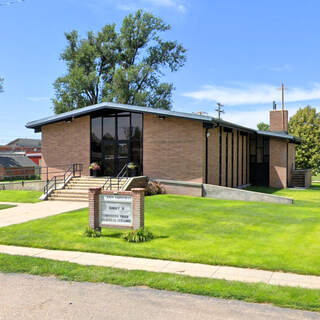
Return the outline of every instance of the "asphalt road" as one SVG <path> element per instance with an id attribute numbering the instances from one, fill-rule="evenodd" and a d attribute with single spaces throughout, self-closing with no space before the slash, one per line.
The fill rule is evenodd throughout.
<path id="1" fill-rule="evenodd" d="M 87 320 L 92 319 L 143 320 L 150 319 L 172 320 L 181 319 L 185 320 L 198 319 L 204 320 L 208 319 L 221 320 L 232 319 L 243 320 L 277 319 L 285 320 L 320 319 L 320 314 L 273 307 L 269 305 L 255 304 L 236 301 L 219 299 L 161 291 L 145 288 L 126 288 L 106 284 L 94 283 L 82 283 L 61 281 L 54 278 L 15 274 L 0 274 L 0 320 L 12 319 L 23 320 L 52 319 L 56 320 L 83 319 Z"/>

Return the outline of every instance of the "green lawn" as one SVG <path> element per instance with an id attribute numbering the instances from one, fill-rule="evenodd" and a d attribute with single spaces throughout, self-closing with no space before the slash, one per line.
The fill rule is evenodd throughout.
<path id="1" fill-rule="evenodd" d="M 309 190 L 271 190 L 274 194 L 290 196 L 296 199 L 295 205 L 288 205 L 207 199 L 192 197 L 165 195 L 146 197 L 146 226 L 155 234 L 156 238 L 150 242 L 137 244 L 124 242 L 120 237 L 122 231 L 111 229 L 103 229 L 103 238 L 87 238 L 82 234 L 88 223 L 88 210 L 84 209 L 22 224 L 6 227 L 0 229 L 0 244 L 6 244 L 57 249 L 87 251 L 112 254 L 165 259 L 173 260 L 226 265 L 295 272 L 303 274 L 313 274 L 320 275 L 320 184 Z"/>
<path id="2" fill-rule="evenodd" d="M 11 205 L 4 205 L 0 204 L 0 210 L 10 208 L 14 206 Z"/>
<path id="3" fill-rule="evenodd" d="M 320 181 L 320 173 L 317 175 L 312 177 L 312 180 L 315 181 Z"/>
<path id="4" fill-rule="evenodd" d="M 180 275 L 157 273 L 142 271 L 130 271 L 112 268 L 91 266 L 85 266 L 77 264 L 30 257 L 15 256 L 0 254 L 0 272 L 13 273 L 26 273 L 43 276 L 55 276 L 63 280 L 75 281 L 98 282 L 102 282 L 125 286 L 147 286 L 155 289 L 175 291 L 177 292 L 208 296 L 227 299 L 234 299 L 260 303 L 270 303 L 277 306 L 308 310 L 313 311 L 320 311 L 320 290 L 313 290 L 298 288 L 276 286 L 259 283 L 248 283 L 202 278 L 198 278 Z"/>
<path id="5" fill-rule="evenodd" d="M 40 201 L 39 198 L 42 194 L 42 192 L 34 191 L 29 191 L 5 190 L 1 190 L 0 193 L 0 202 L 6 202 L 27 203 L 35 203 Z"/>

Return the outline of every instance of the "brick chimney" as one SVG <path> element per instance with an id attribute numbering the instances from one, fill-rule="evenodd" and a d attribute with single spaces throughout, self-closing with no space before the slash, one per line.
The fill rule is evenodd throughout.
<path id="1" fill-rule="evenodd" d="M 283 132 L 288 133 L 288 110 L 280 109 L 282 110 L 276 110 L 276 106 L 275 103 L 274 103 L 272 112 L 271 110 L 270 113 L 270 131 L 275 132 Z"/>

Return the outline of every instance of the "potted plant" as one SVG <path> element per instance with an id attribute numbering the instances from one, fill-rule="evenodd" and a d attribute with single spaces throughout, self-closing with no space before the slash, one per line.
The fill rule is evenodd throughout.
<path id="1" fill-rule="evenodd" d="M 95 162 L 94 162 L 90 164 L 89 168 L 92 172 L 94 177 L 97 177 L 98 173 L 100 170 L 101 169 L 99 164 Z"/>
<path id="2" fill-rule="evenodd" d="M 129 162 L 127 166 L 129 170 L 129 176 L 134 176 L 136 175 L 136 171 L 137 165 L 135 163 L 131 162 Z"/>

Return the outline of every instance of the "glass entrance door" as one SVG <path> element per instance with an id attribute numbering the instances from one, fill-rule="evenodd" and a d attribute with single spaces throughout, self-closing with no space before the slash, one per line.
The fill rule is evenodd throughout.
<path id="1" fill-rule="evenodd" d="M 103 114 L 98 114 L 91 119 L 91 162 L 97 162 L 101 167 L 100 175 L 107 176 L 117 176 L 124 166 L 131 162 L 135 164 L 136 168 L 130 174 L 140 175 L 142 172 L 142 116 L 141 114 L 125 112 L 110 112 Z"/>
<path id="2" fill-rule="evenodd" d="M 103 163 L 102 168 L 104 176 L 117 176 L 123 167 L 129 163 L 129 141 L 121 142 L 115 142 L 111 143 L 108 141 L 103 140 L 102 146 L 103 146 L 102 150 L 103 154 Z"/>

